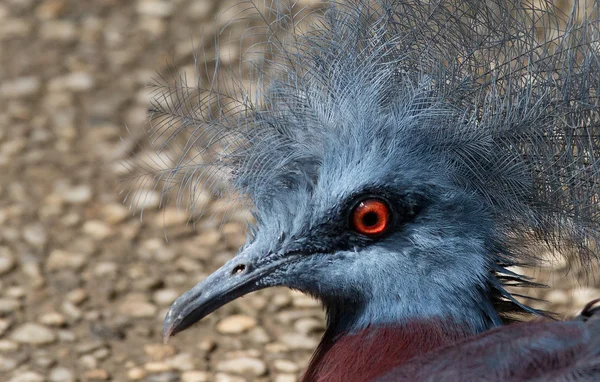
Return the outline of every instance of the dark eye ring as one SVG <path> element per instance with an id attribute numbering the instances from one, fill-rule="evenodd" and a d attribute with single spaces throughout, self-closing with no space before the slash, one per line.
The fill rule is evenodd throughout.
<path id="1" fill-rule="evenodd" d="M 381 199 L 375 198 L 368 198 L 359 202 L 354 208 L 351 213 L 351 224 L 353 229 L 357 232 L 363 235 L 372 237 L 380 235 L 384 233 L 388 229 L 391 224 L 392 217 L 392 213 L 388 203 Z"/>

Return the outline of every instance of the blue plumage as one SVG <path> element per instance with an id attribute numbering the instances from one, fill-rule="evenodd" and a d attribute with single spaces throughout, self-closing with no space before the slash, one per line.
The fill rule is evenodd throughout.
<path id="1" fill-rule="evenodd" d="M 561 14 L 551 2 L 541 1 L 528 8 L 517 1 L 380 1 L 352 0 L 333 4 L 293 38 L 283 39 L 278 26 L 298 32 L 300 13 L 294 7 L 274 9 L 275 21 L 267 25 L 266 59 L 254 66 L 250 89 L 243 88 L 241 77 L 217 66 L 205 88 L 187 82 L 183 76 L 156 85 L 153 132 L 162 149 L 174 151 L 175 168 L 152 173 L 151 180 L 168 194 L 173 187 L 191 191 L 192 196 L 200 187 L 243 200 L 256 217 L 249 240 L 232 262 L 178 299 L 165 323 L 166 336 L 182 330 L 220 305 L 246 292 L 280 284 L 320 297 L 328 311 L 328 333 L 332 336 L 356 332 L 368 327 L 436 318 L 458 322 L 474 334 L 502 324 L 516 313 L 541 313 L 519 303 L 505 289 L 506 285 L 529 285 L 529 281 L 507 269 L 515 265 L 534 265 L 539 244 L 583 262 L 597 260 L 600 217 L 598 181 L 600 177 L 600 61 L 599 2 L 573 9 L 571 14 Z M 354 206 L 366 197 L 376 197 L 388 204 L 394 217 L 384 235 L 374 238 L 356 233 L 348 223 Z M 210 301 L 209 305 L 184 307 L 184 302 Z M 224 93 L 217 84 L 229 84 Z"/>

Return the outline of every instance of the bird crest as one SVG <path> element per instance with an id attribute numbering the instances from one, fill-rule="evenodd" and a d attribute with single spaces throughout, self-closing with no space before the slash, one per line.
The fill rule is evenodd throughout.
<path id="1" fill-rule="evenodd" d="M 149 159 L 133 157 L 130 162 L 135 171 L 127 178 L 127 190 L 158 189 L 165 199 L 173 195 L 196 213 L 195 195 L 204 190 L 240 202 L 260 221 L 265 210 L 290 211 L 289 193 L 300 188 L 310 194 L 314 189 L 352 176 L 373 179 L 374 183 L 398 176 L 435 192 L 461 192 L 472 196 L 491 219 L 492 228 L 488 247 L 501 292 L 502 285 L 526 281 L 506 268 L 511 266 L 536 264 L 538 244 L 585 264 L 598 258 L 600 233 L 600 41 L 598 0 L 576 5 L 570 13 L 561 13 L 551 1 L 461 1 L 350 0 L 332 3 L 319 10 L 277 1 L 263 9 L 251 2 L 239 19 L 248 24 L 246 38 L 255 43 L 240 57 L 240 66 L 248 70 L 237 72 L 223 64 L 221 56 L 203 60 L 197 55 L 195 77 L 176 71 L 158 78 L 152 86 L 154 96 L 149 135 L 157 154 Z M 136 204 L 133 192 L 128 194 L 131 203 Z"/>

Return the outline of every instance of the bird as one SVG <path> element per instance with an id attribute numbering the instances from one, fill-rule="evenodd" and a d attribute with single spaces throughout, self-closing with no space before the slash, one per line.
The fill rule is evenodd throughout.
<path id="1" fill-rule="evenodd" d="M 542 286 L 519 271 L 540 266 L 547 253 L 593 271 L 600 256 L 600 1 L 575 4 L 569 12 L 561 12 L 552 1 L 486 0 L 348 0 L 328 3 L 314 12 L 283 1 L 270 2 L 265 12 L 252 2 L 251 37 L 263 33 L 265 42 L 255 44 L 265 54 L 251 63 L 247 79 L 213 57 L 212 64 L 196 65 L 200 79 L 192 80 L 180 72 L 156 80 L 150 128 L 166 166 L 149 172 L 138 184 L 162 186 L 162 194 L 187 198 L 191 211 L 198 207 L 194 197 L 200 189 L 241 204 L 250 211 L 247 241 L 232 259 L 174 301 L 166 314 L 163 330 L 165 340 L 185 330 L 218 308 L 248 293 L 269 287 L 284 286 L 318 298 L 326 312 L 326 329 L 302 380 L 312 381 L 600 381 L 600 310 L 593 300 L 578 317 L 563 322 L 523 301 L 511 288 Z"/>

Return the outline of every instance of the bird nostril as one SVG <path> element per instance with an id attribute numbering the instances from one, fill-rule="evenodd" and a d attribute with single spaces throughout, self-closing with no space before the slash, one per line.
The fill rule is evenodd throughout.
<path id="1" fill-rule="evenodd" d="M 235 275 L 244 272 L 246 268 L 245 264 L 237 264 L 232 271 L 232 275 Z"/>

